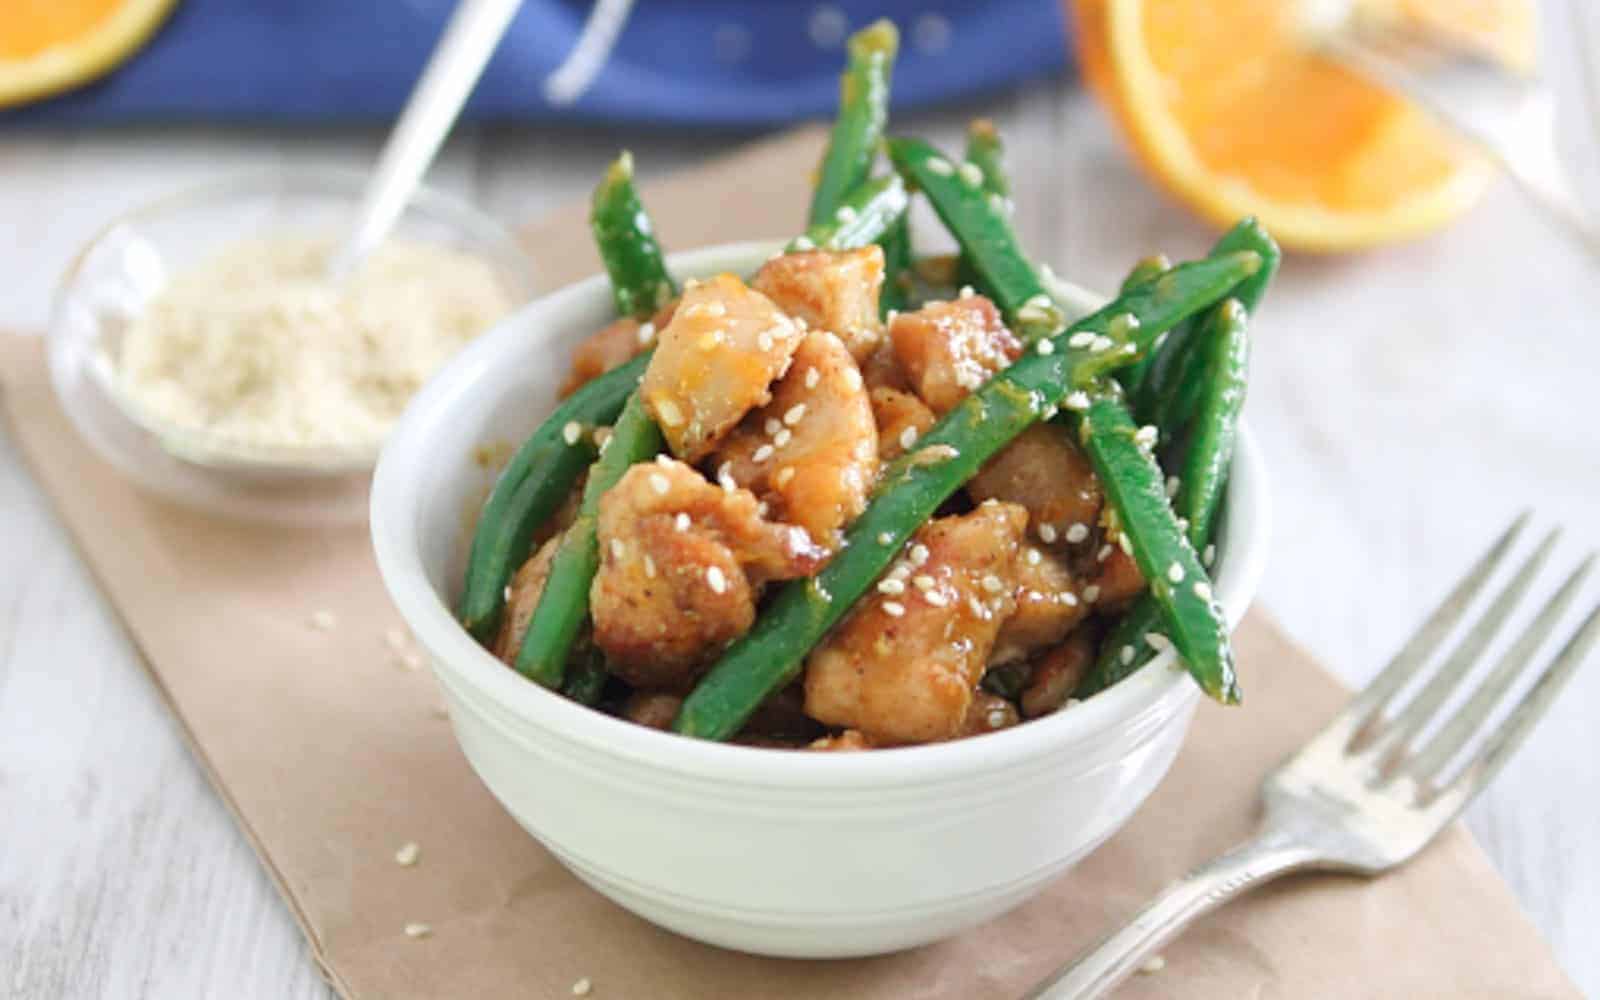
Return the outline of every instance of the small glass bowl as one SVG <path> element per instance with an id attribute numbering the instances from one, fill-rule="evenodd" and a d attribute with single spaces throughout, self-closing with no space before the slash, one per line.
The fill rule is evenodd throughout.
<path id="1" fill-rule="evenodd" d="M 371 470 L 377 461 L 378 448 L 249 448 L 152 417 L 124 394 L 116 377 L 116 359 L 123 332 L 172 278 L 248 238 L 284 233 L 325 234 L 336 241 L 353 227 L 368 177 L 359 171 L 320 169 L 283 171 L 223 181 L 160 199 L 111 222 L 72 260 L 57 291 L 47 340 L 52 383 L 65 411 L 90 447 L 139 484 L 178 502 L 232 514 L 302 520 L 352 520 L 364 517 Z M 395 228 L 394 236 L 451 247 L 487 261 L 514 305 L 527 301 L 533 288 L 529 260 L 506 229 L 461 200 L 430 189 L 417 190 Z"/>

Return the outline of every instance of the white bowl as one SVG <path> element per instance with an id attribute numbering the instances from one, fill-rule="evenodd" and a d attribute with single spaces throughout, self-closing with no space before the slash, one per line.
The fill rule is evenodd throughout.
<path id="1" fill-rule="evenodd" d="M 720 745 L 658 732 L 591 711 L 518 676 L 473 641 L 451 615 L 464 567 L 471 522 L 492 477 L 472 456 L 485 442 L 522 440 L 548 413 L 573 344 L 611 318 L 612 303 L 604 275 L 551 294 L 523 309 L 463 351 L 416 396 L 385 448 L 374 482 L 371 521 L 378 566 L 401 614 L 429 655 L 446 697 L 457 738 L 475 771 L 514 817 L 581 879 L 629 910 L 689 937 L 738 950 L 779 956 L 838 957 L 885 953 L 946 937 L 1009 910 L 1038 892 L 1119 828 L 1162 779 L 1186 734 L 1200 691 L 1167 655 L 1124 682 L 1072 709 L 995 734 L 950 743 L 854 754 L 821 754 Z M 1241 434 L 1220 541 L 1216 591 L 1232 625 L 1237 625 L 1260 581 L 1269 527 L 1260 454 L 1247 430 Z M 673 272 L 682 276 L 753 272 L 776 245 L 740 244 L 673 256 Z M 1064 286 L 1064 301 L 1092 309 L 1095 297 Z"/>

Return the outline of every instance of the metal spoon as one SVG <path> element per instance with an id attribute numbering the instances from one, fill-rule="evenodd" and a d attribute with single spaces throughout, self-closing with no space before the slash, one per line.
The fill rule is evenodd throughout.
<path id="1" fill-rule="evenodd" d="M 463 105 L 519 7 L 521 0 L 460 0 L 378 160 L 377 167 L 365 191 L 356 225 L 329 264 L 330 276 L 337 281 L 351 273 L 387 237 L 458 116 Z"/>

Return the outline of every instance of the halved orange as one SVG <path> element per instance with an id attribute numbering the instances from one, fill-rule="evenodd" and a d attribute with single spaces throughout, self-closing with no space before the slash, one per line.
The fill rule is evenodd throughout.
<path id="1" fill-rule="evenodd" d="M 162 22 L 175 0 L 3 0 L 0 4 L 0 107 L 12 106 L 75 87 L 109 72 L 137 50 Z"/>
<path id="2" fill-rule="evenodd" d="M 1075 0 L 1080 59 L 1086 79 L 1117 120 L 1142 165 L 1177 198 L 1220 226 L 1253 213 L 1288 247 L 1324 251 L 1351 250 L 1418 236 L 1450 222 L 1478 200 L 1493 175 L 1488 162 L 1444 133 L 1421 110 L 1315 53 L 1307 43 L 1298 0 Z M 1381 0 L 1391 13 L 1438 23 L 1489 47 L 1515 64 L 1533 65 L 1536 29 L 1532 0 Z"/>

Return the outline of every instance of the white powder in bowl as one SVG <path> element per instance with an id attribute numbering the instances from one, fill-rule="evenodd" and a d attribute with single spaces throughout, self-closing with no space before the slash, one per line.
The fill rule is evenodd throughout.
<path id="1" fill-rule="evenodd" d="M 243 242 L 176 278 L 127 329 L 118 352 L 118 378 L 123 392 L 149 417 L 247 447 L 376 448 L 420 385 L 456 351 L 508 312 L 512 303 L 486 261 L 441 245 L 401 240 L 386 242 L 339 286 L 325 278 L 326 263 L 336 244 L 330 237 L 274 236 Z"/>

